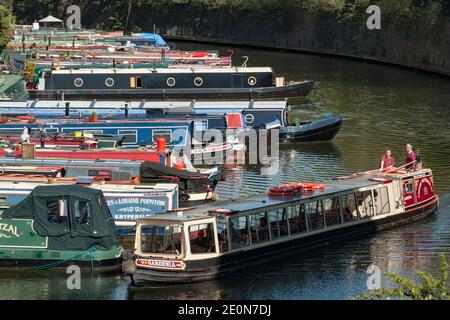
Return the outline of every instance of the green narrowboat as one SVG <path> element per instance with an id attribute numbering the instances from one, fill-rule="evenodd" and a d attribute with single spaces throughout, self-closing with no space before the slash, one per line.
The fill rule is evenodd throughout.
<path id="1" fill-rule="evenodd" d="M 64 269 L 71 265 L 76 265 L 83 269 L 89 269 L 97 271 L 104 271 L 121 270 L 121 256 L 123 249 L 117 237 L 116 227 L 101 190 L 76 185 L 54 186 L 38 186 L 24 199 L 16 205 L 0 211 L 0 269 L 27 269 L 32 270 L 55 269 Z"/>

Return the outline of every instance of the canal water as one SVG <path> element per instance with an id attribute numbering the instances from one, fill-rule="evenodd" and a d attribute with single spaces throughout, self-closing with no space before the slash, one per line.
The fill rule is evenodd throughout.
<path id="1" fill-rule="evenodd" d="M 440 268 L 440 254 L 445 253 L 450 261 L 450 80 L 399 68 L 362 62 L 293 53 L 250 49 L 234 48 L 235 64 L 241 63 L 243 56 L 250 56 L 249 66 L 272 66 L 277 74 L 285 76 L 287 80 L 314 79 L 319 85 L 305 100 L 292 103 L 290 118 L 304 120 L 315 119 L 328 114 L 343 115 L 344 122 L 340 132 L 331 143 L 280 146 L 279 171 L 262 169 L 256 166 L 226 169 L 227 180 L 219 184 L 218 193 L 221 198 L 233 198 L 265 192 L 269 186 L 295 181 L 318 181 L 335 176 L 376 168 L 381 155 L 386 148 L 391 148 L 397 163 L 403 164 L 405 156 L 404 145 L 409 142 L 421 150 L 424 165 L 433 169 L 437 191 L 441 197 L 439 213 L 435 216 L 413 224 L 361 238 L 335 243 L 287 258 L 274 260 L 269 264 L 237 272 L 228 278 L 196 284 L 149 288 L 133 288 L 126 276 L 83 276 L 80 290 L 67 290 L 65 275 L 42 272 L 23 275 L 0 275 L 0 298 L 7 299 L 228 299 L 347 299 L 354 295 L 366 292 L 367 268 L 374 263 L 384 272 L 395 272 L 415 280 L 417 270 L 423 270 L 438 276 Z M 191 49 L 205 49 L 213 46 L 178 42 L 176 48 Z M 388 279 L 383 275 L 381 285 L 390 286 Z M 224 55 L 228 47 L 216 46 Z"/>

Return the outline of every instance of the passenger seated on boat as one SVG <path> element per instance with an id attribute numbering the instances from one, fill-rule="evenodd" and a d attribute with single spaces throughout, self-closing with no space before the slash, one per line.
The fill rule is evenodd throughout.
<path id="1" fill-rule="evenodd" d="M 373 203 L 372 194 L 371 190 L 370 190 L 358 193 L 358 211 L 359 209 L 361 219 L 371 216 L 373 216 Z"/>
<path id="2" fill-rule="evenodd" d="M 203 253 L 214 252 L 215 250 L 215 245 L 210 228 L 205 228 L 207 229 L 200 230 L 197 232 L 197 236 L 190 240 L 191 252 L 194 253 Z"/>
<path id="3" fill-rule="evenodd" d="M 383 169 L 391 168 L 395 166 L 395 160 L 391 153 L 391 149 L 387 149 L 385 153 L 385 154 L 382 155 L 380 162 L 380 171 L 385 170 Z"/>
<path id="4" fill-rule="evenodd" d="M 355 197 L 353 193 L 345 196 L 342 196 L 341 201 L 344 205 L 343 212 L 344 222 L 348 222 L 357 220 L 358 219 L 358 215 L 356 206 Z"/>

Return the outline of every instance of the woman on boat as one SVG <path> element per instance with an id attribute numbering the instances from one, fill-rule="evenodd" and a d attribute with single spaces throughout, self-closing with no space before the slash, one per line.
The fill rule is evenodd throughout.
<path id="1" fill-rule="evenodd" d="M 385 154 L 382 155 L 380 165 L 380 171 L 382 171 L 386 169 L 391 168 L 395 166 L 395 160 L 391 153 L 391 149 L 387 149 L 385 153 Z"/>

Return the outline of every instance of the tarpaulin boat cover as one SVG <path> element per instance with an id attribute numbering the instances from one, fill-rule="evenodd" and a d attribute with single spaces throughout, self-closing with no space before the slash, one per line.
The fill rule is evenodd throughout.
<path id="1" fill-rule="evenodd" d="M 204 175 L 199 173 L 182 170 L 179 170 L 174 168 L 168 167 L 163 164 L 154 162 L 145 161 L 141 164 L 140 169 L 140 177 L 141 183 L 175 182 L 177 182 L 170 178 L 175 178 L 179 179 L 178 185 L 182 191 L 199 192 L 206 192 L 205 187 L 210 185 L 210 181 L 207 175 Z"/>
<path id="2" fill-rule="evenodd" d="M 40 235 L 48 237 L 48 249 L 63 250 L 87 250 L 93 247 L 108 250 L 118 243 L 116 227 L 101 190 L 75 185 L 54 185 L 52 186 L 38 186 L 24 199 L 16 205 L 9 208 L 3 213 L 3 218 L 10 219 L 33 219 L 33 229 Z"/>

